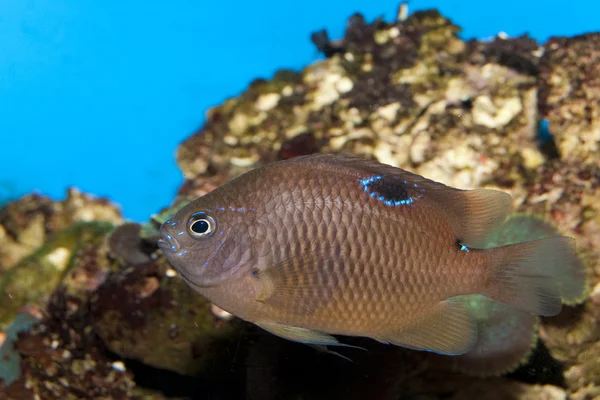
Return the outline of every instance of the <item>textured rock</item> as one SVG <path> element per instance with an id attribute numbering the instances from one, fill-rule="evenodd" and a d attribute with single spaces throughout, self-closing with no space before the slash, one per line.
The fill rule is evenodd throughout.
<path id="1" fill-rule="evenodd" d="M 561 159 L 567 162 L 576 162 L 597 167 L 600 154 L 600 92 L 600 34 L 595 33 L 569 38 L 553 38 L 544 45 L 545 51 L 540 62 L 539 91 L 539 106 L 542 117 L 547 118 L 554 136 Z"/>
<path id="2" fill-rule="evenodd" d="M 21 358 L 21 378 L 5 387 L 0 386 L 0 394 L 10 399 L 78 399 L 85 398 L 110 399 L 125 399 L 132 398 L 132 390 L 135 386 L 130 373 L 114 365 L 98 345 L 94 332 L 90 327 L 85 301 L 63 289 L 58 289 L 53 294 L 44 312 L 45 316 L 41 322 L 25 334 L 20 336 L 15 346 Z"/>
<path id="3" fill-rule="evenodd" d="M 0 295 L 3 303 L 0 309 L 0 330 L 4 330 L 16 315 L 19 309 L 26 305 L 43 307 L 50 295 L 69 273 L 80 257 L 84 257 L 87 250 L 104 240 L 104 235 L 113 228 L 113 223 L 121 223 L 121 218 L 117 209 L 106 200 L 94 198 L 72 189 L 64 201 L 55 202 L 40 196 L 28 196 L 9 204 L 0 211 L 0 229 L 6 236 L 0 243 L 3 265 L 7 267 L 5 273 L 0 276 Z M 71 282 L 77 285 L 76 278 Z M 90 277 L 86 277 L 86 285 Z M 91 264 L 86 269 L 92 268 Z"/>
<path id="4" fill-rule="evenodd" d="M 9 203 L 0 209 L 0 272 L 8 270 L 20 260 L 29 255 L 42 246 L 52 234 L 68 227 L 77 222 L 101 221 L 116 224 L 122 221 L 120 210 L 106 199 L 98 198 L 82 193 L 73 187 L 67 191 L 66 200 L 54 202 L 47 197 L 34 194 Z"/>
<path id="5" fill-rule="evenodd" d="M 214 359 L 234 339 L 232 322 L 226 322 L 214 315 L 209 302 L 197 294 L 181 279 L 174 272 L 161 256 L 160 261 L 123 269 L 113 275 L 93 294 L 91 306 L 95 330 L 106 346 L 113 352 L 124 358 L 139 360 L 148 365 L 177 372 L 186 375 L 194 375 L 212 366 Z"/>

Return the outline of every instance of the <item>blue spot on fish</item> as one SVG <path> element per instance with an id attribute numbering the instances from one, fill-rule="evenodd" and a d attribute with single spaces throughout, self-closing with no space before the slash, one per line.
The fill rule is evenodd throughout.
<path id="1" fill-rule="evenodd" d="M 456 245 L 460 251 L 467 252 L 469 252 L 469 248 L 461 243 L 460 244 L 460 240 L 457 240 L 456 243 Z"/>
<path id="2" fill-rule="evenodd" d="M 177 235 L 180 236 L 184 234 L 184 231 L 180 231 L 180 233 L 179 231 Z"/>
<path id="3" fill-rule="evenodd" d="M 398 178 L 397 176 L 387 177 L 389 176 L 385 175 L 375 175 L 365 179 L 360 179 L 359 181 L 362 186 L 365 193 L 389 206 L 394 206 L 407 205 L 412 203 L 417 199 L 421 197 L 421 195 L 415 196 L 410 196 L 408 184 L 406 180 L 403 180 L 402 183 L 397 182 Z M 412 187 L 417 187 L 417 184 L 413 184 Z M 421 189 L 420 192 L 422 193 L 425 191 Z"/>
<path id="4" fill-rule="evenodd" d="M 182 256 L 188 253 L 188 251 L 186 250 L 184 250 L 182 251 L 178 253 L 177 252 L 177 256 Z"/>

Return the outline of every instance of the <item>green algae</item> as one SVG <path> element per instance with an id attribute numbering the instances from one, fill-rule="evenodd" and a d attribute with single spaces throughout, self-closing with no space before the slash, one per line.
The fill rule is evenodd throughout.
<path id="1" fill-rule="evenodd" d="M 58 285 L 74 266 L 77 258 L 78 251 L 88 244 L 100 244 L 104 239 L 104 235 L 112 229 L 113 225 L 107 222 L 78 222 L 71 227 L 55 233 L 41 248 L 23 259 L 2 277 L 0 283 L 0 294 L 2 298 L 2 305 L 0 309 L 0 330 L 4 330 L 17 314 L 20 308 L 28 304 L 43 301 L 55 290 Z"/>

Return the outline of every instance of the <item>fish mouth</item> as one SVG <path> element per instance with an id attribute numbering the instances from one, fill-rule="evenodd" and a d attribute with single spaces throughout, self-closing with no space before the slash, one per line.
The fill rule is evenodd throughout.
<path id="1" fill-rule="evenodd" d="M 157 242 L 158 247 L 165 253 L 176 252 L 179 248 L 179 244 L 175 237 L 170 233 L 165 225 L 162 225 L 160 229 L 160 237 Z"/>
<path id="2" fill-rule="evenodd" d="M 169 245 L 167 240 L 166 240 L 161 237 L 161 238 L 158 239 L 157 244 L 160 249 L 164 252 L 166 251 L 170 251 L 170 245 Z"/>

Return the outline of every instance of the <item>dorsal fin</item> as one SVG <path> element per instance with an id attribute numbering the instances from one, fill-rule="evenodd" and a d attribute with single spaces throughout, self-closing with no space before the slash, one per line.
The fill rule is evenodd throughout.
<path id="1" fill-rule="evenodd" d="M 450 225 L 455 233 L 458 240 L 461 244 L 468 247 L 479 248 L 485 247 L 486 237 L 494 228 L 505 220 L 511 209 L 511 196 L 504 192 L 488 189 L 460 190 L 449 188 L 447 193 L 430 191 L 431 198 L 435 200 L 446 220 Z"/>

